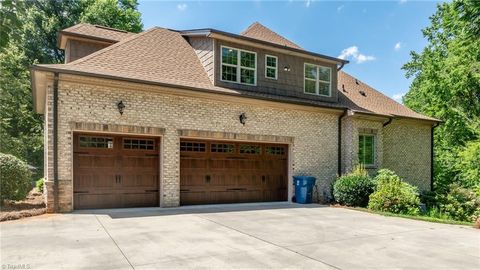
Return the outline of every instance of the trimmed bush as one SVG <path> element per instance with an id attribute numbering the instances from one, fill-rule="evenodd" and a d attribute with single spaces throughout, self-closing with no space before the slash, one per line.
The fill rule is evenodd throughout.
<path id="1" fill-rule="evenodd" d="M 401 214 L 419 214 L 419 209 L 420 201 L 417 188 L 403 181 L 392 171 L 385 169 L 381 169 L 378 173 L 374 180 L 376 184 L 375 192 L 372 193 L 369 198 L 368 208 L 372 210 L 384 211 Z"/>
<path id="2" fill-rule="evenodd" d="M 0 194 L 1 204 L 5 199 L 12 200 L 21 200 L 25 199 L 28 192 L 32 189 L 31 178 L 31 173 L 28 168 L 27 164 L 19 159 L 12 155 L 0 153 L 0 180 L 1 190 Z"/>
<path id="3" fill-rule="evenodd" d="M 42 179 L 37 180 L 35 184 L 36 184 L 36 187 L 39 192 L 43 192 L 44 188 L 44 178 L 40 178 Z"/>
<path id="4" fill-rule="evenodd" d="M 375 186 L 372 179 L 368 175 L 365 170 L 360 167 L 354 169 L 353 173 L 339 177 L 335 182 L 333 188 L 333 194 L 336 201 L 341 204 L 349 206 L 359 206 L 364 207 L 368 205 L 369 196 L 373 191 Z"/>
<path id="5" fill-rule="evenodd" d="M 439 201 L 439 207 L 443 214 L 447 216 L 448 218 L 460 221 L 475 222 L 480 216 L 480 197 L 477 196 L 474 191 L 460 186 L 457 184 L 452 184 L 448 193 L 444 195 L 440 195 L 438 199 Z"/>

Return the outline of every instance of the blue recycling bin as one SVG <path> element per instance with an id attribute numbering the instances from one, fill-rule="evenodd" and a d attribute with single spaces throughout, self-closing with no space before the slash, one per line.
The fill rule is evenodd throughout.
<path id="1" fill-rule="evenodd" d="M 312 198 L 313 188 L 315 184 L 316 180 L 316 178 L 311 176 L 293 176 L 295 188 L 295 195 L 296 201 L 297 203 L 306 204 L 312 203 Z"/>

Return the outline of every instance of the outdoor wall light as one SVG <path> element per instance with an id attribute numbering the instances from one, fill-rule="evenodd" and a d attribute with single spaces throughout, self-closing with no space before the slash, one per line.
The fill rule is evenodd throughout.
<path id="1" fill-rule="evenodd" d="M 247 124 L 246 123 L 247 117 L 245 113 L 241 113 L 239 116 L 240 123 L 243 125 Z"/>
<path id="2" fill-rule="evenodd" d="M 284 66 L 284 71 L 290 71 L 290 67 L 291 66 L 288 65 Z"/>
<path id="3" fill-rule="evenodd" d="M 123 115 L 123 113 L 125 106 L 123 102 L 124 101 L 119 101 L 117 104 L 117 108 L 120 114 Z"/>

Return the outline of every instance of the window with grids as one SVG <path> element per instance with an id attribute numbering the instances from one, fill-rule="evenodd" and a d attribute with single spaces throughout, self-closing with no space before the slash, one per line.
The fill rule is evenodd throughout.
<path id="1" fill-rule="evenodd" d="M 374 165 L 375 163 L 375 136 L 373 135 L 359 135 L 359 163 L 365 165 Z"/>
<path id="2" fill-rule="evenodd" d="M 184 152 L 205 152 L 206 150 L 206 145 L 205 143 L 195 142 L 181 142 L 180 145 L 180 150 Z"/>
<path id="3" fill-rule="evenodd" d="M 155 141 L 152 139 L 134 139 L 126 138 L 124 139 L 123 140 L 123 147 L 124 149 L 141 150 L 155 150 Z"/>
<path id="4" fill-rule="evenodd" d="M 255 145 L 251 145 L 241 144 L 239 148 L 239 152 L 242 154 L 261 154 L 261 146 Z"/>
<path id="5" fill-rule="evenodd" d="M 113 148 L 113 138 L 109 137 L 105 137 L 87 136 L 80 136 L 79 139 L 79 147 L 84 148 L 104 148 L 109 149 Z"/>
<path id="6" fill-rule="evenodd" d="M 331 96 L 331 68 L 327 67 L 320 66 L 304 63 L 304 92 L 309 94 L 313 94 L 323 96 Z"/>
<path id="7" fill-rule="evenodd" d="M 271 79 L 277 79 L 278 71 L 277 73 L 278 63 L 278 59 L 276 56 L 266 55 L 265 60 L 265 77 Z"/>
<path id="8" fill-rule="evenodd" d="M 235 146 L 232 144 L 226 144 L 212 143 L 210 148 L 212 153 L 234 153 L 235 151 Z"/>
<path id="9" fill-rule="evenodd" d="M 232 82 L 250 85 L 256 85 L 256 53 L 222 46 L 221 49 L 221 80 L 224 81 Z"/>
<path id="10" fill-rule="evenodd" d="M 268 154 L 275 155 L 284 155 L 286 151 L 285 147 L 279 146 L 268 146 L 265 148 L 265 152 Z"/>

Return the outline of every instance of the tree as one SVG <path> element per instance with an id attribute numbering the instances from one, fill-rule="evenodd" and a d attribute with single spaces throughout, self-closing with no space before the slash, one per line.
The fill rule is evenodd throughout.
<path id="1" fill-rule="evenodd" d="M 30 82 L 29 67 L 35 63 L 64 63 L 64 52 L 57 47 L 57 34 L 61 30 L 81 22 L 91 23 L 136 32 L 143 30 L 140 15 L 137 9 L 138 5 L 137 0 L 104 0 L 100 1 L 88 0 L 64 0 L 60 1 L 46 0 L 34 0 L 30 1 L 16 0 L 6 0 L 1 2 L 0 9 L 1 18 L 0 23 L 0 101 L 2 105 L 0 112 L 0 152 L 12 154 L 38 168 L 36 177 L 43 173 L 43 121 L 41 116 L 34 113 Z"/>
<path id="2" fill-rule="evenodd" d="M 430 17 L 431 25 L 423 30 L 423 35 L 428 39 L 428 44 L 421 53 L 411 52 L 411 59 L 403 68 L 406 72 L 406 77 L 413 77 L 413 81 L 405 98 L 405 104 L 415 110 L 444 121 L 436 130 L 435 135 L 435 180 L 436 188 L 442 189 L 447 188 L 450 183 L 461 179 L 455 166 L 461 158 L 458 153 L 470 142 L 480 138 L 480 1 L 466 0 L 439 4 L 436 13 Z"/>
<path id="3" fill-rule="evenodd" d="M 81 22 L 88 22 L 94 24 L 102 25 L 125 30 L 131 32 L 140 32 L 143 26 L 140 21 L 140 14 L 137 10 L 138 4 L 136 0 L 112 0 L 104 0 L 96 1 L 90 0 L 92 3 L 87 6 L 81 17 Z"/>

